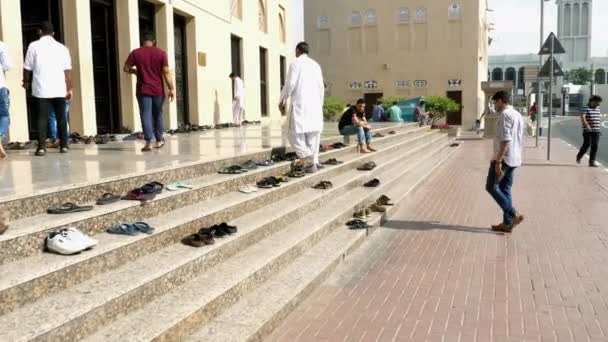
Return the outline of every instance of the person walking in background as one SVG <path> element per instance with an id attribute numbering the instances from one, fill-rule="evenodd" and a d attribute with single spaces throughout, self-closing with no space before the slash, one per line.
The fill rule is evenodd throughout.
<path id="1" fill-rule="evenodd" d="M 532 121 L 532 122 L 536 122 L 538 113 L 537 104 L 537 102 L 533 102 L 535 103 L 530 107 L 529 114 Z"/>
<path id="2" fill-rule="evenodd" d="M 587 152 L 590 147 L 591 149 L 589 163 L 589 167 L 598 167 L 599 165 L 596 161 L 596 159 L 601 131 L 601 120 L 600 105 L 603 99 L 599 96 L 595 95 L 590 97 L 588 105 L 582 108 L 580 114 L 583 130 L 583 135 L 584 141 L 578 154 L 577 153 L 576 161 L 580 164 L 583 157 Z"/>
<path id="3" fill-rule="evenodd" d="M 70 52 L 65 46 L 54 39 L 54 29 L 51 23 L 45 21 L 39 30 L 40 39 L 31 43 L 28 48 L 23 67 L 23 86 L 26 90 L 31 88 L 37 107 L 38 117 L 38 146 L 36 156 L 46 156 L 46 145 L 48 117 L 52 107 L 56 115 L 60 144 L 60 153 L 68 153 L 68 140 L 66 116 L 65 112 L 66 100 L 70 100 L 72 96 L 71 61 Z"/>
<path id="4" fill-rule="evenodd" d="M 0 40 L 0 160 L 7 158 L 8 156 L 3 147 L 4 140 L 7 136 L 10 123 L 9 107 L 10 107 L 9 91 L 5 77 L 5 73 L 11 69 L 12 65 L 6 45 Z"/>
<path id="5" fill-rule="evenodd" d="M 171 102 L 175 97 L 175 88 L 173 80 L 168 64 L 168 58 L 166 52 L 156 46 L 155 36 L 151 33 L 146 33 L 143 38 L 143 43 L 141 47 L 131 52 L 126 61 L 124 66 L 123 71 L 137 76 L 137 97 L 146 145 L 141 149 L 144 153 L 152 150 L 152 139 L 156 140 L 156 148 L 161 149 L 164 145 L 164 121 L 162 109 L 165 98 L 165 87 L 163 81 L 168 85 L 169 91 L 168 96 Z"/>
<path id="6" fill-rule="evenodd" d="M 426 111 L 425 107 L 426 103 L 423 99 L 416 107 L 414 111 L 414 116 L 415 122 L 419 122 L 421 127 L 425 125 L 430 113 Z"/>
<path id="7" fill-rule="evenodd" d="M 512 188 L 514 180 L 514 173 L 516 168 L 522 165 L 522 153 L 524 126 L 522 115 L 513 108 L 510 104 L 510 95 L 504 91 L 500 91 L 492 97 L 496 109 L 499 113 L 499 118 L 497 122 L 497 132 L 494 141 L 494 153 L 488 173 L 486 184 L 486 189 L 503 211 L 503 222 L 497 225 L 491 227 L 493 231 L 506 232 L 510 233 L 515 227 L 523 221 L 524 217 L 513 208 L 512 197 Z"/>
<path id="8" fill-rule="evenodd" d="M 352 107 L 343 114 L 339 122 L 338 126 L 340 134 L 346 136 L 357 135 L 358 139 L 358 153 L 366 153 L 375 152 L 376 150 L 371 147 L 372 136 L 371 133 L 371 127 L 367 122 L 365 116 L 365 108 L 366 104 L 364 99 L 360 99 L 356 102 L 356 106 Z"/>
<path id="9" fill-rule="evenodd" d="M 233 82 L 233 91 L 234 95 L 232 108 L 233 110 L 233 121 L 236 126 L 240 126 L 243 121 L 243 114 L 245 110 L 245 89 L 243 80 L 241 79 L 239 75 L 233 72 L 229 76 Z"/>
<path id="10" fill-rule="evenodd" d="M 388 109 L 388 117 L 390 122 L 402 122 L 404 121 L 402 117 L 402 112 L 401 108 L 397 105 L 397 102 L 393 102 L 392 106 Z"/>
<path id="11" fill-rule="evenodd" d="M 304 166 L 308 173 L 316 172 L 319 164 L 319 152 L 320 138 L 324 123 L 323 118 L 323 109 L 325 89 L 322 70 L 319 64 L 308 56 L 310 46 L 305 42 L 300 42 L 296 47 L 296 58 L 291 64 L 281 96 L 279 106 L 280 112 L 285 113 L 288 100 L 291 99 L 291 107 L 288 132 L 289 140 L 299 159 L 293 165 Z"/>
<path id="12" fill-rule="evenodd" d="M 372 120 L 374 122 L 381 122 L 386 121 L 385 111 L 383 107 L 382 108 L 382 103 L 383 102 L 379 101 L 374 105 L 373 109 Z"/>

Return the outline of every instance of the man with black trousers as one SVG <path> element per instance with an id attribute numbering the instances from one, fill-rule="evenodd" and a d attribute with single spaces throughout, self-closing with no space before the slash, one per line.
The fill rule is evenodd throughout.
<path id="1" fill-rule="evenodd" d="M 584 142 L 576 158 L 576 162 L 580 164 L 582 158 L 587 152 L 590 146 L 591 149 L 589 163 L 589 167 L 598 167 L 599 165 L 596 161 L 596 157 L 598 149 L 599 140 L 601 133 L 601 115 L 599 106 L 603 99 L 599 96 L 595 95 L 590 97 L 588 105 L 582 108 L 580 114 L 583 130 L 583 134 Z"/>
<path id="2" fill-rule="evenodd" d="M 35 100 L 38 117 L 38 147 L 35 156 L 46 156 L 46 146 L 48 115 L 52 108 L 56 115 L 60 142 L 60 153 L 68 153 L 68 126 L 66 112 L 66 100 L 70 100 L 72 96 L 71 61 L 70 52 L 65 46 L 54 39 L 54 29 L 52 23 L 46 22 L 41 25 L 38 32 L 40 39 L 30 44 L 27 51 L 23 68 L 23 87 L 27 90 L 31 88 L 32 94 Z"/>

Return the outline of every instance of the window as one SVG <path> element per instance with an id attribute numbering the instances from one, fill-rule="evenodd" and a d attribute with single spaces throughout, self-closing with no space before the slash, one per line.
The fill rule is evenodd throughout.
<path id="1" fill-rule="evenodd" d="M 240 19 L 242 19 L 242 0 L 232 0 L 231 7 L 231 13 L 232 17 Z"/>
<path id="2" fill-rule="evenodd" d="M 280 39 L 282 43 L 286 43 L 287 38 L 286 29 L 285 10 L 282 6 L 279 6 L 279 29 Z"/>
<path id="3" fill-rule="evenodd" d="M 409 14 L 410 16 L 409 9 L 406 7 L 402 7 L 398 9 L 397 14 L 397 24 L 408 24 L 409 22 Z"/>
<path id="4" fill-rule="evenodd" d="M 267 11 L 266 7 L 265 0 L 258 0 L 258 8 L 259 14 L 258 12 L 259 20 L 259 30 L 263 32 L 267 33 Z"/>
<path id="5" fill-rule="evenodd" d="M 449 6 L 448 11 L 448 19 L 453 20 L 458 20 L 462 18 L 462 7 L 459 3 L 455 2 L 454 2 Z"/>
<path id="6" fill-rule="evenodd" d="M 360 27 L 362 24 L 362 17 L 360 13 L 361 12 L 355 11 L 353 12 L 352 12 L 349 18 L 349 23 L 350 27 Z"/>
<path id="7" fill-rule="evenodd" d="M 377 23 L 377 15 L 375 11 L 373 10 L 368 10 L 365 14 L 364 21 L 365 25 L 370 26 L 375 26 Z"/>
<path id="8" fill-rule="evenodd" d="M 525 89 L 525 84 L 524 79 L 525 71 L 524 67 L 520 67 L 518 72 L 517 85 L 517 89 Z"/>
<path id="9" fill-rule="evenodd" d="M 582 16 L 581 29 L 581 35 L 588 35 L 589 33 L 589 20 L 590 16 L 589 11 L 589 4 L 587 3 L 583 3 L 582 7 L 582 11 L 581 18 Z"/>
<path id="10" fill-rule="evenodd" d="M 514 68 L 510 67 L 506 69 L 506 71 L 505 80 L 510 81 L 515 81 L 516 77 L 516 73 Z"/>
<path id="11" fill-rule="evenodd" d="M 580 6 L 577 2 L 573 5 L 572 22 L 572 35 L 577 36 L 580 34 Z"/>
<path id="12" fill-rule="evenodd" d="M 417 7 L 415 14 L 415 18 L 416 22 L 421 23 L 425 23 L 427 19 L 427 9 L 424 7 L 419 7 L 418 9 Z"/>
<path id="13" fill-rule="evenodd" d="M 502 81 L 503 79 L 503 72 L 501 68 L 494 68 L 492 72 L 492 80 L 495 81 Z"/>
<path id="14" fill-rule="evenodd" d="M 564 36 L 570 36 L 571 34 L 571 6 L 570 4 L 566 4 L 564 8 L 564 24 L 563 22 L 564 28 L 563 27 L 564 32 Z"/>
<path id="15" fill-rule="evenodd" d="M 595 83 L 599 85 L 603 85 L 607 83 L 606 77 L 606 73 L 604 69 L 597 69 L 595 73 Z"/>
<path id="16" fill-rule="evenodd" d="M 286 57 L 284 56 L 280 56 L 280 85 L 281 87 L 280 92 L 284 88 L 286 80 Z"/>
<path id="17" fill-rule="evenodd" d="M 268 54 L 267 49 L 261 47 L 259 48 L 260 78 L 260 102 L 261 108 L 260 106 L 262 116 L 268 116 L 268 85 L 267 78 L 268 74 L 267 70 L 268 58 L 267 59 Z"/>

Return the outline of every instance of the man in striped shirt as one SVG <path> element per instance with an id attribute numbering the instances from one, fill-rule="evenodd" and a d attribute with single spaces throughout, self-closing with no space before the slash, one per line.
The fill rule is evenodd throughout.
<path id="1" fill-rule="evenodd" d="M 599 105 L 603 101 L 600 96 L 595 95 L 590 98 L 588 105 L 582 108 L 580 115 L 583 128 L 583 134 L 584 142 L 577 156 L 576 162 L 580 164 L 582 158 L 591 146 L 589 164 L 590 167 L 598 167 L 596 161 L 596 157 L 598 149 L 599 140 L 601 133 L 601 117 Z"/>

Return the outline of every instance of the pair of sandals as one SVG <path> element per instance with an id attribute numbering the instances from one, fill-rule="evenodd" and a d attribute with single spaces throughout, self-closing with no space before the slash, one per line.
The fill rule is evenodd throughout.
<path id="1" fill-rule="evenodd" d="M 207 228 L 201 228 L 197 233 L 190 235 L 182 240 L 182 244 L 183 243 L 190 246 L 199 248 L 208 245 L 213 245 L 215 242 L 215 238 L 222 238 L 228 235 L 234 234 L 238 232 L 238 228 L 235 226 L 231 226 L 224 222 L 223 223 Z"/>
<path id="2" fill-rule="evenodd" d="M 257 162 L 253 160 L 249 160 L 244 162 L 239 166 L 243 169 L 248 170 L 254 170 L 258 168 Z"/>
<path id="3" fill-rule="evenodd" d="M 185 182 L 179 181 L 177 182 L 171 183 L 167 185 L 166 189 L 169 191 L 177 191 L 180 189 L 193 189 L 193 186 L 190 184 Z"/>
<path id="4" fill-rule="evenodd" d="M 140 150 L 143 152 L 148 152 L 152 151 L 153 147 L 155 149 L 162 149 L 165 145 L 166 144 L 164 139 L 160 141 L 157 144 L 152 147 L 151 145 L 147 144 Z"/>
<path id="5" fill-rule="evenodd" d="M 119 224 L 107 229 L 107 232 L 111 234 L 123 235 L 134 236 L 138 235 L 141 233 L 147 234 L 149 235 L 153 233 L 155 229 L 148 224 L 144 222 L 136 222 L 132 224 Z"/>
<path id="6" fill-rule="evenodd" d="M 288 152 L 290 153 L 279 154 L 281 153 L 273 154 L 271 157 L 271 159 L 275 162 L 294 161 L 298 158 L 296 153 L 294 152 Z"/>
<path id="7" fill-rule="evenodd" d="M 57 207 L 54 207 L 47 209 L 47 213 L 56 215 L 57 214 L 66 214 L 80 212 L 89 211 L 93 210 L 93 206 L 80 206 L 71 202 L 67 202 Z"/>
<path id="8" fill-rule="evenodd" d="M 380 184 L 380 180 L 376 178 L 375 178 L 371 180 L 365 183 L 364 182 L 364 187 L 378 187 Z"/>
<path id="9" fill-rule="evenodd" d="M 317 189 L 324 190 L 331 189 L 333 186 L 333 184 L 329 181 L 321 181 L 312 187 L 315 189 Z"/>
<path id="10" fill-rule="evenodd" d="M 345 144 L 341 142 L 338 142 L 331 145 L 334 149 L 339 149 L 347 147 L 347 145 L 345 145 Z"/>
<path id="11" fill-rule="evenodd" d="M 357 219 L 363 220 L 363 219 L 371 217 L 371 209 L 367 207 L 366 207 L 355 211 L 353 215 L 354 218 Z"/>
<path id="12" fill-rule="evenodd" d="M 354 230 L 367 229 L 374 227 L 370 225 L 366 222 L 360 219 L 354 219 L 352 220 L 347 222 L 346 224 L 349 228 L 350 229 Z"/>
<path id="13" fill-rule="evenodd" d="M 334 166 L 338 165 L 343 164 L 343 162 L 338 160 L 334 158 L 332 158 L 327 160 L 321 163 L 324 165 L 329 165 Z"/>
<path id="14" fill-rule="evenodd" d="M 226 167 L 219 171 L 217 172 L 220 174 L 228 174 L 232 175 L 236 174 L 240 174 L 248 172 L 249 170 L 239 165 L 231 165 L 233 166 Z"/>
<path id="15" fill-rule="evenodd" d="M 272 160 L 258 160 L 257 162 L 256 160 L 256 165 L 259 166 L 268 167 L 274 165 L 274 161 Z"/>
<path id="16" fill-rule="evenodd" d="M 372 161 L 368 162 L 367 162 L 362 165 L 358 167 L 357 166 L 357 170 L 364 171 L 370 171 L 376 168 L 377 165 Z"/>
<path id="17" fill-rule="evenodd" d="M 289 182 L 288 178 L 281 176 L 277 177 L 271 176 L 272 177 L 267 177 L 257 182 L 256 184 L 258 188 L 267 189 L 275 187 L 279 187 L 283 182 Z"/>
<path id="18" fill-rule="evenodd" d="M 157 182 L 152 182 L 147 184 L 142 187 L 131 190 L 123 199 L 127 200 L 148 201 L 154 199 L 156 195 L 161 194 L 165 186 L 161 183 Z"/>
<path id="19" fill-rule="evenodd" d="M 377 133 L 373 135 L 373 138 L 383 138 L 386 136 L 380 133 Z"/>
<path id="20" fill-rule="evenodd" d="M 377 204 L 381 206 L 392 206 L 395 204 L 391 203 L 391 199 L 385 195 L 381 195 L 376 201 L 376 205 Z"/>
<path id="21" fill-rule="evenodd" d="M 330 145 L 320 145 L 319 148 L 319 152 L 326 152 L 334 149 L 334 147 Z"/>
<path id="22" fill-rule="evenodd" d="M 305 172 L 303 171 L 291 170 L 285 174 L 286 177 L 293 178 L 301 178 L 305 176 Z"/>
<path id="23" fill-rule="evenodd" d="M 258 188 L 254 186 L 250 185 L 243 185 L 238 188 L 238 189 L 241 193 L 248 194 L 250 194 L 258 192 Z"/>

